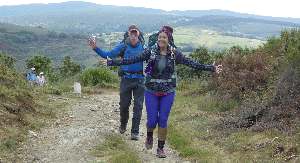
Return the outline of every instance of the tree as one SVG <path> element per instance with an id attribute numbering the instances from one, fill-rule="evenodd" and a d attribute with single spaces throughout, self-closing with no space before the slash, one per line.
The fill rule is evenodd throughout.
<path id="1" fill-rule="evenodd" d="M 81 70 L 81 66 L 78 64 L 73 62 L 70 56 L 66 56 L 63 61 L 62 66 L 60 68 L 60 72 L 62 76 L 72 76 L 80 72 Z"/>
<path id="2" fill-rule="evenodd" d="M 192 58 L 197 61 L 203 64 L 210 64 L 212 62 L 212 58 L 210 54 L 209 53 L 208 49 L 204 47 L 200 47 L 198 48 L 191 54 L 191 58 Z"/>
<path id="3" fill-rule="evenodd" d="M 0 53 L 0 64 L 3 65 L 7 66 L 9 68 L 14 68 L 15 62 L 16 60 L 13 58 L 7 55 L 3 54 Z"/>
<path id="4" fill-rule="evenodd" d="M 211 53 L 209 52 L 207 48 L 203 47 L 200 47 L 190 54 L 190 56 L 191 58 L 196 61 L 203 64 L 210 64 L 212 63 L 213 57 Z M 186 78 L 184 79 L 191 78 L 198 78 L 207 77 L 207 72 L 195 70 L 191 68 L 187 67 L 183 65 L 179 65 L 177 69 L 178 74 L 180 78 Z"/>
<path id="5" fill-rule="evenodd" d="M 51 68 L 52 70 L 51 64 L 52 64 L 51 60 L 47 57 L 46 56 L 36 55 L 38 56 L 33 56 L 33 57 L 27 60 L 26 61 L 27 68 L 35 67 L 37 73 L 38 72 L 43 72 L 48 73 L 52 71 Z"/>

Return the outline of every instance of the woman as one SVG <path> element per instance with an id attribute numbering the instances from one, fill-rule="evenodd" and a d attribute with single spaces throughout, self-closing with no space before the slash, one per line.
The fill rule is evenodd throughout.
<path id="1" fill-rule="evenodd" d="M 153 146 L 153 131 L 158 123 L 158 140 L 157 157 L 162 158 L 166 157 L 164 150 L 164 146 L 167 134 L 167 123 L 169 114 L 174 101 L 176 84 L 175 64 L 183 64 L 199 70 L 212 71 L 220 74 L 222 65 L 214 66 L 216 65 L 206 65 L 198 63 L 187 58 L 179 51 L 172 47 L 171 45 L 175 45 L 169 40 L 173 40 L 173 35 L 172 37 L 173 29 L 168 26 L 164 26 L 159 33 L 157 42 L 154 46 L 149 49 L 147 49 L 139 56 L 129 58 L 120 60 L 109 60 L 108 63 L 109 66 L 114 66 L 125 65 L 139 62 L 143 61 L 147 61 L 147 66 L 145 71 L 146 75 L 145 85 L 146 89 L 145 96 L 145 100 L 147 115 L 147 137 L 145 143 L 146 149 L 151 149 Z"/>

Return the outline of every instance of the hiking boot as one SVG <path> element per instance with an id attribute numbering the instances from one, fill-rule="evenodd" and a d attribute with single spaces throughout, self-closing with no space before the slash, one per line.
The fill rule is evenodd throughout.
<path id="1" fill-rule="evenodd" d="M 166 158 L 166 155 L 163 148 L 157 148 L 157 152 L 156 156 L 159 158 Z"/>
<path id="2" fill-rule="evenodd" d="M 139 134 L 137 133 L 131 133 L 131 140 L 133 140 L 138 141 L 139 139 Z"/>
<path id="3" fill-rule="evenodd" d="M 119 128 L 119 130 L 120 134 L 124 134 L 126 131 L 126 126 L 121 125 Z"/>
<path id="4" fill-rule="evenodd" d="M 148 137 L 148 135 L 145 142 L 145 146 L 147 150 L 149 150 L 153 148 L 153 137 Z"/>

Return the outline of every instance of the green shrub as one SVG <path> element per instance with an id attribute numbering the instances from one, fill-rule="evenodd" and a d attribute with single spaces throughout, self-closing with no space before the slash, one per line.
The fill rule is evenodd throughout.
<path id="1" fill-rule="evenodd" d="M 178 76 L 182 79 L 202 78 L 204 78 L 208 76 L 208 72 L 203 71 L 199 71 L 191 68 L 184 65 L 178 65 L 177 68 L 177 72 Z M 191 53 L 189 57 L 194 60 L 200 63 L 205 64 L 212 64 L 213 60 L 213 57 L 215 53 L 213 52 L 208 51 L 208 49 L 204 47 L 200 47 Z"/>
<path id="2" fill-rule="evenodd" d="M 8 140 L 4 140 L 4 141 L 0 143 L 0 151 L 5 150 L 11 151 L 16 149 L 17 145 L 17 143 L 15 139 L 6 139 Z"/>
<path id="3" fill-rule="evenodd" d="M 0 79 L 1 83 L 0 88 L 0 100 L 2 105 L 6 103 L 11 103 L 9 102 L 16 103 L 20 103 L 20 104 L 16 105 L 19 109 L 26 109 L 26 107 L 24 108 L 24 106 L 20 105 L 21 104 L 32 103 L 33 99 L 30 90 L 26 81 L 23 76 L 22 76 L 13 69 L 10 68 L 4 65 L 0 64 Z M 27 105 L 30 107 L 32 106 Z"/>
<path id="4" fill-rule="evenodd" d="M 300 67 L 300 33 L 300 29 L 292 29 L 294 30 L 287 31 L 283 31 L 281 35 L 281 41 L 283 45 L 284 51 L 287 61 L 295 67 Z"/>
<path id="5" fill-rule="evenodd" d="M 219 82 L 216 86 L 220 96 L 232 98 L 241 99 L 241 105 L 237 113 L 233 118 L 226 117 L 225 123 L 232 127 L 250 128 L 256 131 L 260 131 L 272 128 L 273 130 L 275 128 L 285 133 L 294 131 L 297 127 L 297 118 L 299 117 L 300 99 L 300 30 L 294 28 L 293 30 L 283 31 L 280 38 L 272 38 L 262 47 L 254 52 L 244 56 L 235 54 L 224 57 L 223 63 L 224 65 L 224 73 L 214 80 Z"/>
<path id="6" fill-rule="evenodd" d="M 97 68 L 92 68 L 88 69 L 83 72 L 82 73 L 80 77 L 81 82 L 83 85 L 84 86 L 94 86 L 98 85 L 101 86 L 105 86 L 110 85 L 117 82 L 117 75 L 112 73 L 111 71 L 105 68 L 100 68 L 101 67 Z"/>
<path id="7" fill-rule="evenodd" d="M 55 70 L 52 66 L 52 60 L 49 58 L 45 56 L 40 55 L 36 55 L 26 60 L 27 69 L 28 68 L 35 67 L 37 73 L 44 72 L 45 74 L 45 76 L 48 82 L 52 83 L 58 81 L 61 77 L 59 76 L 59 72 Z"/>
<path id="8" fill-rule="evenodd" d="M 44 87 L 43 86 L 42 91 L 43 93 L 47 94 L 62 95 L 63 91 L 60 89 L 59 88 L 59 87 L 51 85 L 48 85 Z"/>
<path id="9" fill-rule="evenodd" d="M 35 102 L 31 91 L 28 85 L 23 76 L 22 76 L 13 69 L 6 66 L 7 65 L 0 64 L 0 124 L 0 133 L 5 133 L 0 135 L 0 157 L 3 158 L 3 155 L 6 156 L 6 151 L 10 154 L 16 151 L 19 136 L 13 136 L 17 134 L 22 131 L 22 127 L 27 123 L 24 120 L 24 115 L 28 113 L 36 113 Z M 12 128 L 16 128 L 19 127 L 16 131 L 11 133 L 8 131 Z"/>
<path id="10" fill-rule="evenodd" d="M 16 60 L 13 58 L 5 54 L 1 54 L 0 52 L 0 64 L 4 65 L 10 68 L 14 68 L 15 62 Z"/>
<path id="11" fill-rule="evenodd" d="M 48 73 L 52 68 L 51 66 L 52 62 L 48 57 L 40 55 L 36 55 L 38 56 L 34 56 L 31 58 L 26 60 L 27 69 L 28 68 L 35 67 L 36 71 L 36 72 L 40 73 L 41 72 Z"/>
<path id="12" fill-rule="evenodd" d="M 81 71 L 81 69 L 80 65 L 73 62 L 70 56 L 66 56 L 64 59 L 60 68 L 60 74 L 65 77 L 73 76 Z"/>

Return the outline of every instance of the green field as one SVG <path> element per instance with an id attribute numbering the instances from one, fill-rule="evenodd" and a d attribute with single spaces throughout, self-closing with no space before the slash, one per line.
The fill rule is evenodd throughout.
<path id="1" fill-rule="evenodd" d="M 255 39 L 243 38 L 223 35 L 215 31 L 206 29 L 202 27 L 198 26 L 183 26 L 185 27 L 181 27 L 175 28 L 174 37 L 176 45 L 181 46 L 191 46 L 194 48 L 196 48 L 200 46 L 204 46 L 210 49 L 215 49 L 219 50 L 220 49 L 229 48 L 233 46 L 238 45 L 242 47 L 255 48 L 264 43 L 264 41 L 259 40 Z"/>

